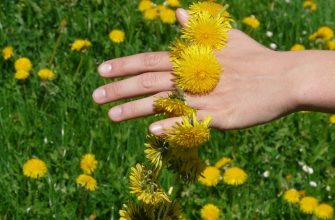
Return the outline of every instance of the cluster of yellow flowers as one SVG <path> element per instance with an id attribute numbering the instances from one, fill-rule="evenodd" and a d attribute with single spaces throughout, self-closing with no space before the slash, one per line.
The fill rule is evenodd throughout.
<path id="1" fill-rule="evenodd" d="M 180 7 L 181 5 L 179 1 L 180 0 L 167 0 L 162 4 L 156 5 L 158 4 L 156 4 L 150 0 L 141 0 L 138 6 L 138 10 L 142 12 L 145 20 L 147 20 L 151 21 L 156 19 L 159 17 L 162 22 L 165 23 L 170 24 L 174 24 L 176 21 L 175 8 Z"/>
<path id="2" fill-rule="evenodd" d="M 310 196 L 306 196 L 304 195 L 304 191 L 300 192 L 295 189 L 289 189 L 284 193 L 283 197 L 286 202 L 293 204 L 299 204 L 300 210 L 303 213 L 307 215 L 312 215 L 314 214 L 318 219 L 322 219 L 324 220 L 329 219 L 333 219 L 334 213 L 333 207 L 330 205 L 325 203 L 321 203 L 319 204 L 318 200 L 314 197 Z"/>
<path id="3" fill-rule="evenodd" d="M 312 0 L 304 0 L 303 5 L 303 7 L 311 10 L 312 11 L 318 10 L 317 9 L 317 4 Z"/>
<path id="4" fill-rule="evenodd" d="M 320 26 L 315 32 L 310 35 L 309 35 L 308 39 L 313 42 L 315 42 L 320 45 L 323 49 L 331 50 L 335 50 L 335 45 L 334 32 L 332 28 L 328 26 Z M 292 46 L 291 49 L 293 51 L 305 50 L 305 46 L 301 44 L 296 44 Z"/>
<path id="5" fill-rule="evenodd" d="M 225 184 L 230 185 L 237 186 L 245 183 L 247 179 L 247 175 L 244 170 L 238 167 L 232 166 L 234 167 L 226 167 L 231 163 L 231 159 L 227 157 L 223 157 L 214 165 L 216 166 L 207 166 L 203 171 L 200 176 L 199 175 L 198 181 L 202 184 L 209 187 L 217 185 L 222 178 Z M 223 175 L 221 177 L 221 168 L 225 168 L 224 171 Z"/>
<path id="6" fill-rule="evenodd" d="M 95 191 L 97 187 L 97 182 L 95 178 L 90 175 L 96 170 L 98 162 L 96 159 L 94 154 L 90 154 L 90 153 L 82 156 L 80 163 L 80 168 L 82 169 L 83 173 L 76 178 L 76 183 L 81 186 L 90 191 Z"/>
<path id="7" fill-rule="evenodd" d="M 201 174 L 209 176 L 207 182 L 215 181 L 213 175 L 211 167 L 206 168 L 205 164 L 198 155 L 199 148 L 210 139 L 210 133 L 209 124 L 211 120 L 210 115 L 200 122 L 196 117 L 196 110 L 187 105 L 183 93 L 189 93 L 197 95 L 203 95 L 213 90 L 219 81 L 222 70 L 213 50 L 225 48 L 227 41 L 227 32 L 231 27 L 230 23 L 231 19 L 229 14 L 223 6 L 213 1 L 204 1 L 197 3 L 193 3 L 190 7 L 189 12 L 191 16 L 189 20 L 183 28 L 181 38 L 171 45 L 171 59 L 173 66 L 177 90 L 171 93 L 168 98 L 164 97 L 157 97 L 154 104 L 157 113 L 163 113 L 171 117 L 182 116 L 182 121 L 166 131 L 164 135 L 160 136 L 148 135 L 145 150 L 146 158 L 150 161 L 150 165 L 137 164 L 130 172 L 130 192 L 136 196 L 140 204 L 132 203 L 124 204 L 123 209 L 119 211 L 122 220 L 136 219 L 136 216 L 148 216 L 144 219 L 183 219 L 178 204 L 170 198 L 172 186 L 167 194 L 159 182 L 159 176 L 163 165 L 169 170 L 176 174 L 176 178 L 181 181 L 189 182 L 197 180 Z M 234 185 L 242 184 L 248 178 L 242 169 L 232 168 L 231 172 L 226 171 L 224 178 L 227 183 Z M 152 5 L 151 1 L 144 0 L 139 4 L 139 9 L 145 11 L 150 10 Z M 220 176 L 219 168 L 223 166 L 226 161 L 222 160 L 213 169 L 217 169 Z"/>
<path id="8" fill-rule="evenodd" d="M 23 80 L 27 79 L 30 75 L 30 71 L 31 71 L 33 66 L 31 61 L 29 58 L 25 57 L 21 57 L 16 60 L 15 59 L 14 67 L 15 71 L 14 76 L 15 79 L 19 80 Z M 38 75 L 41 80 L 50 80 L 54 79 L 55 75 L 53 71 L 47 68 L 44 68 L 39 70 L 37 75 Z M 12 46 L 6 46 L 2 51 L 2 55 L 4 60 L 6 61 L 13 57 L 13 52 L 14 50 Z"/>

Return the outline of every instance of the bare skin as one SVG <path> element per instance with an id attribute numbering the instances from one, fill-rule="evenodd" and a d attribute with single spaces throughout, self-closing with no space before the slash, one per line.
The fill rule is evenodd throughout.
<path id="1" fill-rule="evenodd" d="M 293 112 L 301 110 L 311 110 L 329 112 L 335 112 L 335 71 L 333 67 L 335 60 L 335 53 L 327 51 L 277 52 L 264 47 L 239 30 L 229 30 L 227 47 L 215 53 L 223 69 L 219 83 L 213 91 L 203 96 L 186 95 L 187 104 L 197 109 L 197 116 L 200 120 L 210 114 L 213 118 L 211 126 L 223 130 L 238 129 L 266 123 Z M 168 92 L 174 90 L 172 65 L 169 60 L 169 52 L 150 52 L 109 60 L 100 65 L 98 69 L 100 76 L 110 78 L 124 76 L 133 76 L 129 78 L 99 87 L 93 94 L 93 98 L 96 103 L 102 104 L 126 98 L 147 95 L 148 97 L 122 104 L 111 109 L 108 114 L 112 121 L 118 122 L 130 119 L 154 114 L 153 102 L 155 96 L 167 96 Z M 168 118 L 154 123 L 149 128 L 151 132 L 157 135 L 161 134 L 181 118 Z M 177 9 L 177 18 L 182 25 L 187 19 L 187 15 L 183 9 Z"/>

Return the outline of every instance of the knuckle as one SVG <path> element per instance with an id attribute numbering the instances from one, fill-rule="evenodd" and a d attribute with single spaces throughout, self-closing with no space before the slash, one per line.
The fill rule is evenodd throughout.
<path id="1" fill-rule="evenodd" d="M 160 56 L 154 53 L 148 53 L 150 54 L 145 54 L 144 57 L 144 65 L 147 67 L 153 67 L 157 65 L 160 61 Z"/>
<path id="2" fill-rule="evenodd" d="M 127 118 L 132 118 L 137 116 L 138 112 L 138 106 L 134 103 L 128 103 L 123 106 L 124 116 Z"/>
<path id="3" fill-rule="evenodd" d="M 140 86 L 146 89 L 150 89 L 151 88 L 156 84 L 158 79 L 157 78 L 157 74 L 153 73 L 145 73 L 147 74 L 142 74 L 139 80 Z"/>
<path id="4" fill-rule="evenodd" d="M 120 83 L 116 82 L 117 83 L 113 83 L 108 86 L 106 90 L 107 92 L 107 97 L 110 98 L 120 97 L 121 95 L 121 87 Z"/>

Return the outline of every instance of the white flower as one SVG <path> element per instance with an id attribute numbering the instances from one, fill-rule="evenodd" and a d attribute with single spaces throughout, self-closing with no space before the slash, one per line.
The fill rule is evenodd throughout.
<path id="1" fill-rule="evenodd" d="M 263 174 L 264 179 L 265 178 L 268 178 L 270 176 L 270 172 L 269 171 L 265 171 Z"/>
<path id="2" fill-rule="evenodd" d="M 303 171 L 307 173 L 312 174 L 314 173 L 314 170 L 310 167 L 308 165 L 304 164 L 302 167 Z"/>
<path id="3" fill-rule="evenodd" d="M 270 46 L 270 48 L 274 50 L 277 49 L 277 45 L 275 43 L 271 43 Z"/>
<path id="4" fill-rule="evenodd" d="M 309 182 L 310 186 L 315 187 L 317 187 L 317 183 L 315 181 L 311 181 Z"/>
<path id="5" fill-rule="evenodd" d="M 269 31 L 267 31 L 266 34 L 267 37 L 272 37 L 273 36 L 273 32 Z"/>
<path id="6" fill-rule="evenodd" d="M 331 191 L 331 187 L 327 185 L 326 187 L 326 191 L 330 192 Z"/>

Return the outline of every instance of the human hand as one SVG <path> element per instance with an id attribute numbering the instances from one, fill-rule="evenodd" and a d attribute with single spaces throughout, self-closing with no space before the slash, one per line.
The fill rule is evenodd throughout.
<path id="1" fill-rule="evenodd" d="M 213 91 L 203 96 L 185 95 L 187 104 L 197 110 L 197 117 L 201 119 L 210 114 L 213 119 L 210 126 L 221 129 L 234 129 L 243 128 L 271 121 L 296 109 L 297 105 L 292 77 L 287 71 L 290 67 L 282 53 L 273 51 L 262 46 L 239 30 L 231 29 L 228 34 L 228 42 L 227 47 L 215 53 L 223 69 L 219 83 Z M 151 95 L 135 101 L 131 101 L 111 108 L 108 114 L 111 120 L 118 122 L 134 118 L 150 115 L 155 113 L 153 104 L 156 96 L 166 96 L 175 89 L 173 81 L 173 71 L 168 52 L 150 52 L 109 60 L 99 66 L 98 71 L 102 77 L 110 78 L 122 76 L 132 76 L 132 77 L 105 85 L 94 91 L 93 98 L 96 103 L 102 104 L 126 98 L 147 95 Z M 150 127 L 150 132 L 159 135 L 181 118 L 170 118 L 153 123 Z M 187 19 L 187 15 L 184 10 L 177 9 L 177 18 L 182 25 Z"/>

